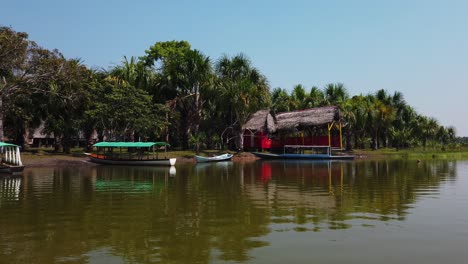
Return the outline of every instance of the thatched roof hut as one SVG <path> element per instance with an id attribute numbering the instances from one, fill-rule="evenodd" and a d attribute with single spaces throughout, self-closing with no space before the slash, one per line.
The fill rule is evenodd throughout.
<path id="1" fill-rule="evenodd" d="M 243 127 L 243 129 L 245 129 L 253 131 L 264 131 L 268 132 L 273 133 L 276 131 L 276 126 L 274 117 L 269 109 L 263 109 L 265 110 L 260 110 L 253 114 L 251 116 L 247 122 Z"/>
<path id="2" fill-rule="evenodd" d="M 339 109 L 337 106 L 328 106 L 322 107 L 308 109 L 289 112 L 285 112 L 273 115 L 269 109 L 261 110 L 253 114 L 243 127 L 244 129 L 248 129 L 254 131 L 263 131 L 271 133 L 280 130 L 292 130 L 298 127 L 302 127 L 319 126 L 332 123 L 334 121 L 339 121 L 341 117 Z"/>

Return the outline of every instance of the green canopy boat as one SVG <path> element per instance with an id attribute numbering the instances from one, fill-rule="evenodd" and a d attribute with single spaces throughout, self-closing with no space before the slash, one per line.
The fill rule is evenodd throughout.
<path id="1" fill-rule="evenodd" d="M 84 153 L 89 156 L 91 162 L 100 164 L 121 165 L 137 165 L 139 166 L 144 165 L 148 166 L 163 165 L 171 166 L 175 165 L 176 159 L 174 158 L 167 158 L 165 154 L 165 158 L 159 158 L 159 154 L 157 150 L 160 148 L 164 148 L 165 153 L 167 153 L 167 147 L 171 146 L 165 142 L 100 142 L 93 145 L 97 150 L 97 153 Z"/>

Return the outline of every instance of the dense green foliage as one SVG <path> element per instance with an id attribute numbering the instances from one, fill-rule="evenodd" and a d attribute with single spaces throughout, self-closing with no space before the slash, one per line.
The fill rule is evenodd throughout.
<path id="1" fill-rule="evenodd" d="M 55 136 L 56 150 L 68 151 L 80 134 L 90 143 L 92 134 L 96 131 L 100 140 L 147 140 L 168 141 L 175 147 L 199 149 L 203 147 L 211 148 L 226 142 L 227 138 L 235 139 L 237 148 L 243 149 L 243 126 L 251 114 L 260 109 L 269 107 L 277 112 L 290 111 L 329 105 L 338 105 L 347 124 L 344 130 L 346 148 L 377 148 L 385 147 L 406 148 L 416 146 L 445 146 L 454 142 L 455 128 L 440 126 L 436 120 L 419 114 L 405 102 L 402 94 L 398 92 L 391 94 L 382 89 L 373 94 L 350 96 L 342 83 L 329 84 L 321 89 L 314 86 L 309 90 L 302 85 L 295 86 L 289 94 L 285 88 L 276 88 L 271 91 L 267 79 L 244 54 L 231 57 L 224 55 L 215 62 L 185 41 L 175 41 L 159 42 L 150 47 L 142 58 L 125 57 L 121 64 L 106 71 L 92 71 L 76 59 L 67 59 L 57 50 L 50 51 L 42 48 L 28 38 L 26 33 L 15 31 L 8 27 L 0 27 L 0 141 L 5 131 L 8 139 L 24 145 L 31 132 L 42 125 L 45 133 Z"/>

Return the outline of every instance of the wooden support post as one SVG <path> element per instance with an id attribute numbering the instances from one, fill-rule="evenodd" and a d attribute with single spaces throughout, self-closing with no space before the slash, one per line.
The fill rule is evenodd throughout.
<path id="1" fill-rule="evenodd" d="M 328 162 L 328 181 L 329 193 L 333 195 L 332 184 L 331 166 L 331 162 L 329 160 Z"/>
<path id="2" fill-rule="evenodd" d="M 328 132 L 329 146 L 331 149 L 331 130 L 334 124 L 333 122 L 329 124 L 328 125 Z"/>

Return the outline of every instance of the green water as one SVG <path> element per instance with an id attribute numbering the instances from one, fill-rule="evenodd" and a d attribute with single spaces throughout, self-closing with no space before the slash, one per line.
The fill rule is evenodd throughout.
<path id="1" fill-rule="evenodd" d="M 389 161 L 323 162 L 257 162 L 247 163 L 186 164 L 171 168 L 143 167 L 139 168 L 98 166 L 87 168 L 27 168 L 21 177 L 0 176 L 0 263 L 300 263 L 468 263 L 468 161 Z"/>

